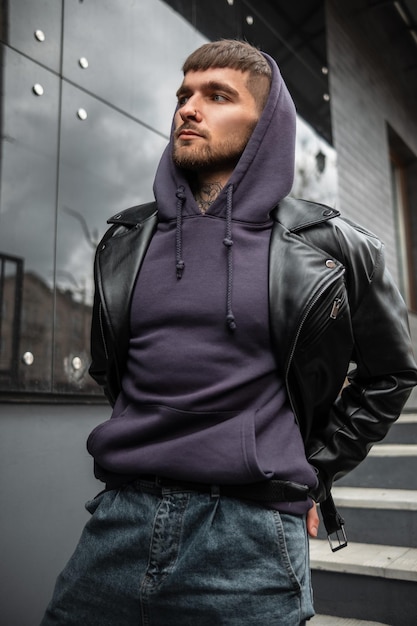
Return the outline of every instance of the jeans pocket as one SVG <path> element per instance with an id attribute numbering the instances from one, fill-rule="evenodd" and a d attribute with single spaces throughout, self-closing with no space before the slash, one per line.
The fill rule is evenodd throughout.
<path id="1" fill-rule="evenodd" d="M 85 509 L 92 515 L 94 514 L 100 505 L 103 500 L 104 496 L 108 493 L 108 490 L 102 490 L 92 499 L 88 500 L 85 504 Z"/>
<path id="2" fill-rule="evenodd" d="M 304 517 L 300 516 L 284 514 L 274 510 L 272 514 L 274 518 L 277 532 L 278 545 L 280 561 L 286 571 L 294 591 L 301 593 L 308 591 L 310 587 L 309 560 L 309 549 Z"/>

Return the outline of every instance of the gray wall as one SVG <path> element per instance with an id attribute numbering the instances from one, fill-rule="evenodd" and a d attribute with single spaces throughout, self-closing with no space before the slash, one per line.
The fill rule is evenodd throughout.
<path id="1" fill-rule="evenodd" d="M 1 404 L 0 409 L 0 496 L 1 505 L 0 526 L 1 547 L 0 570 L 0 625 L 5 626 L 36 626 L 39 622 L 52 593 L 55 579 L 74 549 L 88 515 L 83 504 L 102 489 L 102 484 L 94 479 L 92 460 L 86 450 L 86 438 L 95 425 L 108 418 L 110 413 L 108 406 L 68 405 L 23 405 Z"/>
<path id="2" fill-rule="evenodd" d="M 377 234 L 385 242 L 388 264 L 394 277 L 398 279 L 398 261 L 396 250 L 394 204 L 392 193 L 390 166 L 390 154 L 387 127 L 388 123 L 413 153 L 417 156 L 417 109 L 410 107 L 398 78 L 388 66 L 381 61 L 381 51 L 377 48 L 378 42 L 371 42 L 371 36 L 365 38 L 360 26 L 357 13 L 338 0 L 328 0 L 327 5 L 327 30 L 329 75 L 334 146 L 337 152 L 339 187 L 339 208 L 345 216 L 356 221 Z"/>
<path id="3" fill-rule="evenodd" d="M 327 0 L 327 37 L 333 137 L 338 160 L 339 198 L 339 207 L 343 215 L 361 224 L 376 234 L 384 241 L 388 267 L 397 281 L 399 277 L 398 259 L 396 250 L 394 204 L 392 193 L 387 122 L 417 156 L 417 110 L 410 108 L 404 96 L 401 84 L 386 64 L 381 62 L 380 49 L 362 34 L 358 20 L 358 14 L 348 4 L 337 0 Z M 409 316 L 414 349 L 417 356 L 417 315 L 411 312 Z M 417 389 L 415 389 L 407 405 L 409 411 L 417 406 Z"/>

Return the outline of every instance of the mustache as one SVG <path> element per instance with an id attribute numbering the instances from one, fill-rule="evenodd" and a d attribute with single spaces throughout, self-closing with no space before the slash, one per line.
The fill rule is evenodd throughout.
<path id="1" fill-rule="evenodd" d="M 202 132 L 198 127 L 189 122 L 185 122 L 174 131 L 174 139 L 178 139 L 179 135 L 185 130 L 188 130 L 194 132 L 205 139 L 207 137 L 206 133 Z"/>

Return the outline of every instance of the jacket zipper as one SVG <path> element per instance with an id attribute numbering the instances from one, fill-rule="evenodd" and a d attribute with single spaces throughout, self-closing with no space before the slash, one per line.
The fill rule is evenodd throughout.
<path id="1" fill-rule="evenodd" d="M 330 318 L 334 320 L 336 319 L 339 313 L 340 307 L 342 300 L 341 298 L 335 298 L 330 314 Z"/>
<path id="2" fill-rule="evenodd" d="M 99 305 L 99 317 L 101 336 L 102 340 L 106 358 L 107 362 L 109 359 L 108 352 L 105 338 L 104 331 L 102 315 L 102 303 L 100 300 Z"/>
<path id="3" fill-rule="evenodd" d="M 338 278 L 336 277 L 327 285 L 321 289 L 311 301 L 306 310 L 297 330 L 291 349 L 285 374 L 285 380 L 288 396 L 295 419 L 298 426 L 300 427 L 298 416 L 297 416 L 290 389 L 288 382 L 288 377 L 290 368 L 300 334 L 306 320 L 312 309 L 321 297 Z M 336 319 L 342 299 L 340 298 L 335 298 L 332 307 L 330 315 L 331 319 Z"/>

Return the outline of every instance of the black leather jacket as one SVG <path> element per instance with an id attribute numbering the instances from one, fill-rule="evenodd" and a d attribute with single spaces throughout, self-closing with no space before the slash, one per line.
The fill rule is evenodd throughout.
<path id="1" fill-rule="evenodd" d="M 313 497 L 320 502 L 327 498 L 333 481 L 350 471 L 364 459 L 372 445 L 383 438 L 400 413 L 417 378 L 416 366 L 412 352 L 405 306 L 384 265 L 383 245 L 375 236 L 339 217 L 338 212 L 323 205 L 287 198 L 273 211 L 274 222 L 270 248 L 270 322 L 276 359 L 285 378 L 288 394 L 304 440 L 308 460 L 317 470 L 320 484 Z M 156 204 L 152 203 L 123 211 L 109 220 L 112 225 L 98 247 L 95 264 L 96 291 L 92 325 L 92 361 L 90 373 L 104 389 L 109 401 L 113 404 L 119 392 L 128 351 L 130 306 L 135 279 L 157 223 Z"/>

